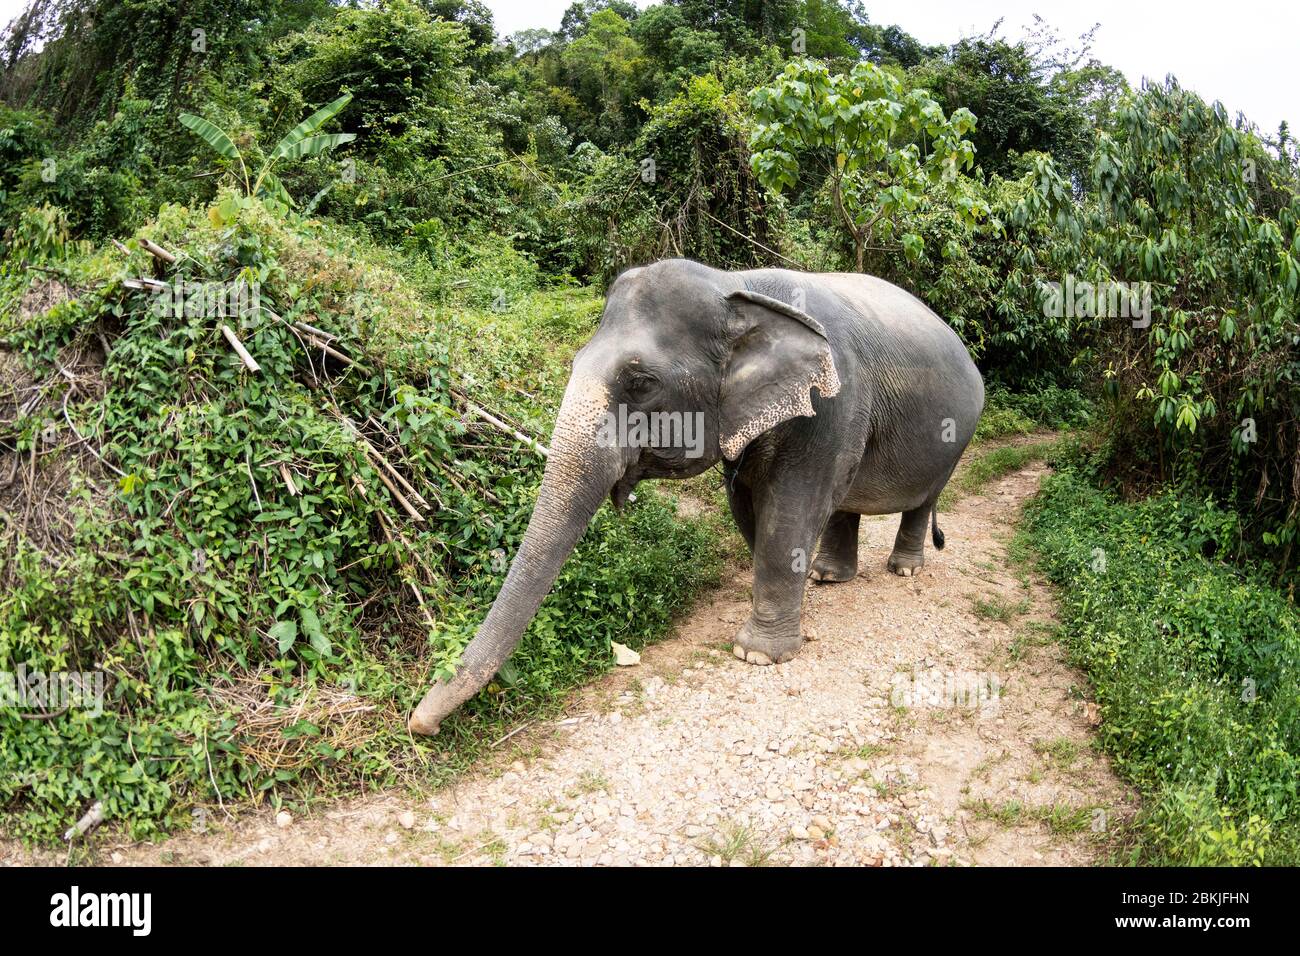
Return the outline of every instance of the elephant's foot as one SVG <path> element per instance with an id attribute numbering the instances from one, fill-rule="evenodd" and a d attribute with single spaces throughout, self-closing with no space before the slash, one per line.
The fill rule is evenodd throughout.
<path id="1" fill-rule="evenodd" d="M 760 633 L 760 629 L 755 627 L 752 617 L 741 629 L 733 646 L 733 653 L 740 659 L 756 665 L 767 665 L 786 662 L 792 659 L 800 649 L 803 639 L 796 621 L 793 628 L 772 634 Z"/>
<path id="2" fill-rule="evenodd" d="M 809 579 L 819 583 L 840 583 L 850 581 L 856 577 L 857 569 L 856 557 L 849 559 L 840 558 L 830 555 L 818 554 L 809 573 Z"/>
<path id="3" fill-rule="evenodd" d="M 901 576 L 912 576 L 924 566 L 924 554 L 909 554 L 893 552 L 888 560 L 888 569 L 892 572 Z"/>

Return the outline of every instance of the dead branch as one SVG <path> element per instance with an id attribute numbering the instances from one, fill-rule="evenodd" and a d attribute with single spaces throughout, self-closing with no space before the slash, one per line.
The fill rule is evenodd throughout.
<path id="1" fill-rule="evenodd" d="M 228 325 L 222 324 L 220 328 L 223 335 L 246 367 L 251 372 L 256 373 L 260 372 L 260 367 L 242 343 Z"/>
<path id="2" fill-rule="evenodd" d="M 119 476 L 125 478 L 127 474 L 107 461 L 99 451 L 81 434 L 73 423 L 67 408 L 67 400 L 73 390 L 70 386 L 64 394 L 62 402 L 62 411 L 66 422 L 78 441 L 86 447 L 101 463 Z"/>
<path id="3" fill-rule="evenodd" d="M 347 365 L 352 366 L 365 373 L 369 373 L 371 371 L 365 366 L 339 351 L 335 349 L 323 340 L 314 335 L 309 335 L 308 340 L 315 346 L 320 349 L 325 353 L 333 357 Z"/>
<path id="4" fill-rule="evenodd" d="M 174 264 L 177 260 L 177 256 L 154 243 L 150 240 L 146 238 L 140 238 L 140 244 L 144 249 L 156 258 L 168 264 Z"/>
<path id="5" fill-rule="evenodd" d="M 429 508 L 428 502 L 423 497 L 369 441 L 358 433 L 365 449 L 373 461 L 387 470 L 388 474 L 397 481 L 407 495 L 414 499 L 422 508 Z"/>
<path id="6" fill-rule="evenodd" d="M 333 342 L 339 337 L 309 324 L 296 319 L 292 325 L 304 333 L 318 337 L 328 342 Z"/>
<path id="7" fill-rule="evenodd" d="M 104 809 L 102 801 L 96 800 L 87 812 L 71 827 L 64 833 L 64 841 L 70 841 L 75 837 L 82 836 L 92 828 L 102 822 L 104 818 Z"/>
<path id="8" fill-rule="evenodd" d="M 471 402 L 465 401 L 466 406 L 469 411 L 490 424 L 526 444 L 538 452 L 544 457 L 549 457 L 550 453 L 549 449 L 530 437 L 511 427 L 495 416 Z"/>
<path id="9" fill-rule="evenodd" d="M 382 468 L 376 467 L 375 472 L 385 486 L 390 492 L 401 507 L 417 522 L 424 522 L 424 517 L 410 502 L 387 476 Z"/>
<path id="10" fill-rule="evenodd" d="M 285 483 L 288 494 L 292 497 L 296 497 L 299 493 L 294 482 L 287 466 L 283 461 L 279 465 L 279 471 Z"/>

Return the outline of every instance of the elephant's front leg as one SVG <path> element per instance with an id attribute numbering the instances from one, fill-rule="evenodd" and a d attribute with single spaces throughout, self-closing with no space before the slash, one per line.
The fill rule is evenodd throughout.
<path id="1" fill-rule="evenodd" d="M 783 663 L 794 657 L 802 645 L 801 622 L 802 602 L 812 552 L 830 511 L 829 494 L 823 495 L 792 482 L 796 489 L 773 487 L 754 492 L 755 522 L 753 603 L 750 617 L 737 636 L 733 650 L 737 657 L 755 664 Z"/>

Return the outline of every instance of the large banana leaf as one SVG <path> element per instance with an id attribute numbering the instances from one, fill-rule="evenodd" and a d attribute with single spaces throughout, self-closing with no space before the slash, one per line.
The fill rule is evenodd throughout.
<path id="1" fill-rule="evenodd" d="M 346 106 L 351 100 L 352 96 L 349 92 L 318 110 L 299 124 L 280 141 L 272 152 L 269 158 L 271 162 L 283 158 L 295 158 L 302 155 L 313 155 L 300 153 L 296 154 L 291 152 L 299 143 L 311 136 Z"/>
<path id="2" fill-rule="evenodd" d="M 235 160 L 241 159 L 238 149 L 226 133 L 210 122 L 194 114 L 183 113 L 178 116 L 181 123 L 200 137 L 224 158 Z"/>
<path id="3" fill-rule="evenodd" d="M 277 151 L 273 158 L 281 158 L 292 160 L 313 156 L 339 145 L 355 140 L 355 134 L 347 133 L 338 134 L 320 134 L 304 138 L 281 152 Z"/>

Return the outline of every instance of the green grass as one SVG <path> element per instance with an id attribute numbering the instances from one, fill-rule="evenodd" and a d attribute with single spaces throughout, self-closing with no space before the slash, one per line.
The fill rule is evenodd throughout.
<path id="1" fill-rule="evenodd" d="M 1133 826 L 1133 862 L 1180 865 L 1297 864 L 1300 856 L 1300 612 L 1264 576 L 1205 556 L 1216 545 L 1213 529 L 1231 526 L 1213 506 L 1165 494 L 1133 505 L 1117 502 L 1068 469 L 1047 478 L 1020 535 L 1037 549 L 1042 570 L 1060 587 L 1064 638 L 1072 659 L 1091 677 L 1101 713 L 1100 745 L 1112 755 L 1114 767 L 1140 790 L 1144 806 Z"/>
<path id="2" fill-rule="evenodd" d="M 762 844 L 756 834 L 747 827 L 731 823 L 723 825 L 717 833 L 704 839 L 699 848 L 709 858 L 719 857 L 724 865 L 730 865 L 735 861 L 747 866 L 758 867 L 766 865 L 773 851 Z"/>
<path id="3" fill-rule="evenodd" d="M 1049 741 L 1040 741 L 1034 745 L 1035 752 L 1047 758 L 1056 769 L 1063 771 L 1069 770 L 1079 758 L 1082 749 L 1078 743 L 1067 738 L 1062 737 Z"/>
<path id="4" fill-rule="evenodd" d="M 986 799 L 968 802 L 964 805 L 978 820 L 989 821 L 1006 828 L 1036 824 L 1044 826 L 1055 836 L 1068 836 L 1090 829 L 1094 807 L 1080 807 L 1061 803 L 1042 805 L 1027 804 L 1017 800 L 995 803 Z"/>
<path id="5" fill-rule="evenodd" d="M 1092 415 L 1091 403 L 1075 390 L 1051 386 L 1016 394 L 997 387 L 988 388 L 984 409 L 968 452 L 969 458 L 957 471 L 941 495 L 938 510 L 947 510 L 957 498 L 979 492 L 990 483 L 1035 461 L 1049 457 L 1058 449 L 1058 439 L 1053 438 L 989 448 L 983 447 L 999 439 L 1030 435 L 1036 432 L 1074 429 L 1086 424 Z"/>
<path id="6" fill-rule="evenodd" d="M 1004 623 L 1008 623 L 1028 610 L 1030 602 L 1026 599 L 1016 602 L 1012 602 L 998 595 L 993 595 L 987 598 L 977 598 L 972 601 L 972 609 L 978 618 Z"/>
<path id="7" fill-rule="evenodd" d="M 1056 438 L 1016 445 L 1006 445 L 982 451 L 978 445 L 972 445 L 973 457 L 960 466 L 941 495 L 938 506 L 940 511 L 947 510 L 960 497 L 977 493 L 989 484 L 1034 462 L 1050 457 L 1059 445 Z"/>

